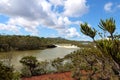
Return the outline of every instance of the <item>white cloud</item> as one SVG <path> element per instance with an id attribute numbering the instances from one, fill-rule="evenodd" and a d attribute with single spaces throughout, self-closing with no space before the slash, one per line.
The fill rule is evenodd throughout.
<path id="1" fill-rule="evenodd" d="M 50 2 L 51 3 L 56 6 L 61 5 L 63 5 L 63 0 L 49 0 Z"/>
<path id="2" fill-rule="evenodd" d="M 56 23 L 62 26 L 65 25 L 69 25 L 73 23 L 67 18 L 69 17 L 61 17 L 61 15 L 58 19 L 58 23 Z"/>
<path id="3" fill-rule="evenodd" d="M 64 14 L 65 16 L 76 17 L 81 16 L 86 13 L 88 12 L 88 8 L 89 8 L 86 4 L 86 0 L 75 0 L 77 1 L 71 0 L 67 0 L 65 1 L 65 5 L 64 10 L 65 8 Z"/>
<path id="4" fill-rule="evenodd" d="M 66 30 L 67 37 L 66 35 L 67 38 L 76 37 L 80 37 L 80 35 L 77 31 L 76 28 L 73 27 Z"/>
<path id="5" fill-rule="evenodd" d="M 11 31 L 13 32 L 14 30 L 14 33 L 21 33 L 19 31 L 20 27 L 17 27 L 13 25 L 9 25 L 11 24 L 7 25 L 2 23 L 0 23 L 0 30 Z"/>
<path id="6" fill-rule="evenodd" d="M 74 22 L 69 19 L 69 17 L 80 17 L 86 13 L 87 13 L 89 8 L 86 4 L 86 0 L 75 0 L 77 1 L 71 0 L 48 0 L 50 1 L 44 0 L 11 0 L 0 0 L 0 14 L 3 15 L 8 16 L 9 18 L 9 19 L 6 23 L 6 24 L 1 23 L 0 26 L 0 30 L 8 30 L 17 32 L 20 31 L 20 27 L 25 29 L 26 31 L 31 33 L 34 34 L 38 34 L 38 27 L 45 26 L 45 27 L 54 29 L 58 31 L 58 33 L 63 34 L 64 32 L 64 36 L 70 37 L 79 36 L 79 34 L 76 29 L 77 28 L 72 27 L 71 29 L 70 25 L 73 24 L 78 24 L 79 22 L 80 21 L 76 21 Z M 59 9 L 58 6 L 62 6 L 64 10 L 62 12 L 58 12 L 59 10 Z M 52 10 L 53 6 L 56 6 L 55 9 L 58 9 L 57 11 L 54 11 Z"/>
<path id="7" fill-rule="evenodd" d="M 17 25 L 21 26 L 22 27 L 27 31 L 32 33 L 33 34 L 38 34 L 37 28 L 36 27 L 40 24 L 36 21 L 33 21 L 31 22 L 26 19 L 25 19 L 21 17 L 16 17 L 18 18 L 12 18 L 9 20 L 7 24 L 9 25 L 13 25 L 17 27 Z"/>
<path id="8" fill-rule="evenodd" d="M 120 7 L 120 4 L 112 3 L 113 2 L 109 2 L 104 5 L 104 10 L 107 12 L 114 12 L 119 11 Z"/>
<path id="9" fill-rule="evenodd" d="M 104 10 L 107 12 L 111 12 L 112 10 L 113 3 L 109 2 L 104 5 Z"/>

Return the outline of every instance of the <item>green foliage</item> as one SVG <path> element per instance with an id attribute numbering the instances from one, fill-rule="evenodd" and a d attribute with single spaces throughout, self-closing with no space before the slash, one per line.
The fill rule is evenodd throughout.
<path id="1" fill-rule="evenodd" d="M 0 62 L 0 80 L 12 80 L 13 78 L 13 73 L 14 75 L 13 71 L 13 69 L 14 68 L 7 66 Z"/>
<path id="2" fill-rule="evenodd" d="M 14 71 L 13 78 L 12 80 L 20 80 L 21 75 L 20 72 L 16 71 L 15 73 Z"/>
<path id="3" fill-rule="evenodd" d="M 68 61 L 64 58 L 58 58 L 54 59 L 51 63 L 51 67 L 52 66 L 54 71 L 57 72 L 62 72 L 71 71 L 71 70 L 73 67 L 71 63 L 71 62 Z"/>
<path id="4" fill-rule="evenodd" d="M 103 57 L 104 55 L 104 58 L 102 59 L 108 58 L 113 60 L 114 64 L 113 67 L 115 65 L 116 66 L 116 70 L 115 69 L 114 67 L 114 70 L 118 72 L 120 77 L 120 43 L 119 39 L 115 38 L 113 33 L 114 33 L 116 28 L 115 21 L 113 18 L 109 18 L 111 19 L 101 20 L 98 26 L 104 31 L 107 31 L 110 35 L 110 39 L 105 39 L 97 41 L 95 41 L 93 37 L 87 33 L 92 33 L 91 32 L 91 30 L 88 30 L 89 28 L 85 22 L 85 24 L 81 24 L 81 27 L 86 26 L 84 30 L 83 28 L 81 32 L 86 35 L 86 34 L 88 34 L 87 36 L 91 37 L 92 38 L 93 38 L 93 40 L 96 44 L 97 48 L 101 51 Z M 102 61 L 104 62 L 103 59 Z"/>
<path id="5" fill-rule="evenodd" d="M 36 58 L 37 57 L 29 56 L 25 56 L 27 57 L 23 57 L 20 61 L 20 63 L 21 63 L 29 67 L 33 67 L 34 68 L 38 66 L 38 62 Z"/>
<path id="6" fill-rule="evenodd" d="M 96 53 L 100 54 L 99 53 L 99 52 L 93 48 L 87 49 L 89 48 L 85 49 L 81 49 L 70 54 L 66 55 L 64 59 L 70 62 L 68 63 L 71 63 L 72 69 L 71 67 L 72 73 L 72 77 L 78 80 L 80 80 L 83 76 L 90 77 L 90 78 L 97 74 L 99 70 L 99 68 L 97 64 L 98 62 L 96 56 L 98 55 Z M 85 72 L 86 70 L 87 74 L 84 74 L 83 71 Z M 96 55 L 93 55 L 94 54 Z"/>
<path id="7" fill-rule="evenodd" d="M 53 60 L 51 64 L 56 70 L 56 72 L 63 72 L 64 71 L 63 66 L 63 59 L 59 58 L 57 58 Z"/>
<path id="8" fill-rule="evenodd" d="M 0 52 L 3 51 L 18 50 L 33 50 L 40 49 L 53 48 L 57 46 L 53 45 L 54 44 L 68 44 L 77 45 L 79 47 L 88 47 L 91 45 L 85 45 L 81 43 L 84 43 L 84 41 L 73 41 L 61 38 L 60 37 L 56 38 L 45 38 L 41 37 L 43 38 L 32 36 L 27 36 L 13 35 L 0 35 Z M 92 43 L 88 41 L 87 43 Z"/>
<path id="9" fill-rule="evenodd" d="M 27 66 L 23 66 L 21 70 L 21 77 L 31 77 L 32 75 L 29 68 Z"/>
<path id="10" fill-rule="evenodd" d="M 86 35 L 89 36 L 94 39 L 94 38 L 96 34 L 96 30 L 94 28 L 92 29 L 93 28 L 89 27 L 87 23 L 83 23 L 85 24 L 80 24 L 81 28 L 81 32 Z"/>
<path id="11" fill-rule="evenodd" d="M 38 62 L 39 61 L 35 58 L 37 57 L 29 56 L 25 56 L 27 57 L 23 57 L 20 61 L 23 65 L 23 68 L 21 69 L 22 75 L 22 77 L 29 77 L 37 75 L 45 74 L 50 73 L 53 71 L 48 69 L 50 69 L 50 63 L 48 61 L 44 61 Z"/>
<path id="12" fill-rule="evenodd" d="M 120 53 L 119 48 L 119 40 L 115 39 L 113 36 L 113 34 L 116 28 L 115 22 L 116 21 L 112 19 L 114 18 L 112 18 L 108 19 L 104 20 L 106 21 L 102 20 L 101 21 L 99 24 L 99 26 L 102 30 L 107 31 L 109 32 L 112 38 L 112 40 L 107 39 L 109 40 L 105 39 L 107 40 L 103 40 L 97 41 L 97 43 L 96 44 L 99 49 L 100 49 L 104 56 L 104 54 L 107 54 L 109 56 L 111 56 L 113 60 L 115 60 L 116 63 L 117 61 L 118 65 L 120 61 L 119 56 Z M 87 28 L 89 29 L 89 26 L 87 26 L 86 22 L 85 24 L 81 24 L 81 27 L 83 27 L 83 25 L 86 26 L 86 29 L 82 29 L 83 31 L 81 32 L 84 32 L 85 36 L 87 33 L 91 33 L 91 31 L 89 30 L 88 31 Z M 89 35 L 88 35 L 88 36 L 92 37 Z M 113 40 L 114 39 L 116 40 Z"/>
<path id="13" fill-rule="evenodd" d="M 54 46 L 51 44 L 50 44 L 49 40 L 46 39 L 33 36 L 25 36 L 13 35 L 9 36 L 11 35 L 0 35 L 0 51 L 4 51 L 17 50 L 30 50 L 41 49 L 54 47 L 56 46 Z"/>
<path id="14" fill-rule="evenodd" d="M 103 54 L 104 53 L 103 55 L 107 57 L 109 57 L 116 61 L 116 62 L 120 64 L 120 50 L 119 43 L 120 41 L 116 39 L 117 40 L 101 40 L 97 41 L 97 46 L 100 50 Z"/>
<path id="15" fill-rule="evenodd" d="M 35 71 L 39 74 L 46 74 L 50 72 L 49 67 L 50 69 L 50 63 L 47 61 L 43 61 L 39 62 L 39 64 L 37 68 L 38 70 Z"/>
<path id="16" fill-rule="evenodd" d="M 101 18 L 99 25 L 98 25 L 102 30 L 107 31 L 111 34 L 113 34 L 116 28 L 115 21 L 113 18 L 109 18 L 111 19 L 102 20 Z"/>
<path id="17" fill-rule="evenodd" d="M 27 67 L 28 67 L 28 68 L 30 71 L 31 75 L 36 75 L 35 71 L 36 72 L 35 70 L 37 69 L 35 68 L 38 67 L 38 63 L 39 64 L 37 59 L 35 58 L 37 57 L 29 56 L 25 56 L 27 57 L 23 57 L 20 61 L 20 63 L 21 63 Z"/>
<path id="18" fill-rule="evenodd" d="M 112 74 L 111 72 L 112 72 L 111 66 L 112 62 L 108 62 L 110 61 L 106 59 L 108 58 L 104 58 L 101 54 L 101 52 L 97 49 L 93 47 L 91 48 L 81 49 L 71 53 L 71 54 L 66 55 L 64 58 L 64 60 L 69 62 L 71 65 L 70 64 L 71 68 L 70 70 L 72 71 L 72 77 L 79 80 L 80 79 L 82 79 L 85 75 L 87 79 L 93 79 L 98 80 L 94 78 L 97 78 L 102 77 L 102 79 L 105 79 L 113 75 Z M 85 71 L 86 73 L 86 74 L 84 73 Z M 100 74 L 99 75 L 99 76 L 96 75 Z M 82 80 L 87 80 L 85 79 L 84 79 Z M 95 76 L 97 77 L 94 77 Z"/>

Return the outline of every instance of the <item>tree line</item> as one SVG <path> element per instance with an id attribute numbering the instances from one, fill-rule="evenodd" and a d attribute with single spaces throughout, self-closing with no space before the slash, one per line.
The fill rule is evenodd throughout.
<path id="1" fill-rule="evenodd" d="M 85 45 L 81 43 L 88 42 L 86 43 L 91 43 L 93 42 L 85 41 L 78 41 L 68 40 L 60 37 L 54 38 L 46 38 L 42 37 L 32 36 L 26 35 L 28 36 L 18 35 L 0 35 L 0 52 L 4 51 L 17 50 L 35 50 L 39 49 L 52 48 L 56 47 L 55 44 L 66 44 L 77 45 L 79 47 L 90 47 L 90 44 L 86 45 Z"/>
<path id="2" fill-rule="evenodd" d="M 4 51 L 17 50 L 30 50 L 41 49 L 55 47 L 55 46 L 49 43 L 49 41 L 48 43 L 46 39 L 37 37 L 35 36 L 28 36 L 14 35 L 0 35 L 0 51 Z"/>

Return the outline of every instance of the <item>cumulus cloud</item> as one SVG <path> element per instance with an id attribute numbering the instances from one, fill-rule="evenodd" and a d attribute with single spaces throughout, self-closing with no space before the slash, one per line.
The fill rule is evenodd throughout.
<path id="1" fill-rule="evenodd" d="M 72 37 L 80 37 L 80 35 L 77 31 L 76 28 L 72 27 L 73 28 L 70 28 L 66 30 L 67 36 L 65 36 L 69 38 Z"/>
<path id="2" fill-rule="evenodd" d="M 41 16 L 41 17 L 46 16 L 46 14 L 42 15 L 43 16 L 37 14 L 37 12 L 41 12 L 38 14 L 43 14 L 44 12 L 42 10 L 42 6 L 38 6 L 38 2 L 36 5 L 36 2 L 31 0 L 27 1 L 23 0 L 4 0 L 6 1 L 2 0 L 0 2 L 0 12 L 7 15 L 11 17 L 17 17 L 18 16 L 27 18 L 36 19 L 36 17 L 40 17 Z"/>
<path id="3" fill-rule="evenodd" d="M 111 12 L 112 10 L 113 3 L 109 2 L 104 5 L 104 10 L 107 12 Z"/>
<path id="4" fill-rule="evenodd" d="M 27 31 L 32 33 L 33 34 L 38 34 L 37 28 L 36 27 L 40 24 L 36 21 L 31 21 L 31 22 L 26 19 L 25 19 L 21 17 L 16 17 L 18 18 L 10 18 L 10 19 L 7 24 L 9 25 L 13 25 L 17 27 L 19 27 L 16 25 L 20 25 L 18 26 L 22 27 Z"/>
<path id="5" fill-rule="evenodd" d="M 71 0 L 66 0 L 65 3 L 64 11 L 65 9 L 64 14 L 64 15 L 72 17 L 76 17 L 81 16 L 86 13 L 88 12 L 88 8 L 89 8 L 86 4 L 86 0 L 75 0 L 77 1 Z"/>
<path id="6" fill-rule="evenodd" d="M 9 19 L 5 24 L 1 23 L 0 24 L 0 30 L 3 30 L 18 31 L 16 32 L 20 31 L 20 27 L 25 29 L 25 31 L 30 32 L 33 34 L 37 34 L 39 33 L 38 28 L 39 27 L 43 26 L 49 28 L 55 29 L 59 33 L 61 34 L 65 32 L 65 36 L 70 37 L 78 37 L 79 35 L 79 34 L 76 29 L 77 28 L 72 27 L 71 29 L 70 25 L 73 24 L 75 24 L 79 22 L 80 21 L 76 21 L 74 22 L 69 19 L 69 17 L 80 17 L 86 13 L 88 12 L 89 6 L 87 6 L 86 1 L 87 0 L 76 0 L 78 1 L 70 0 L 28 0 L 0 0 L 0 14 L 3 15 L 8 16 L 9 18 Z M 60 12 L 59 7 L 60 6 L 64 7 L 63 8 L 63 11 Z M 54 11 L 54 8 L 58 10 L 56 11 Z M 54 6 L 56 7 L 53 7 Z"/>
<path id="7" fill-rule="evenodd" d="M 1 23 L 0 24 L 0 30 L 12 31 L 13 32 L 14 31 L 16 33 L 20 33 L 18 29 L 20 29 L 20 27 L 15 27 L 17 26 L 11 25 L 9 23 L 9 25 Z"/>

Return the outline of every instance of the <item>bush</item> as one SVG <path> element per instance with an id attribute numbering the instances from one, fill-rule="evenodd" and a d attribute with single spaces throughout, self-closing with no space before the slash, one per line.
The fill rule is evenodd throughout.
<path id="1" fill-rule="evenodd" d="M 24 66 L 23 67 L 21 70 L 21 74 L 22 72 L 21 76 L 24 77 L 31 77 L 32 75 L 28 67 Z"/>
<path id="2" fill-rule="evenodd" d="M 39 64 L 37 59 L 35 58 L 37 57 L 29 56 L 25 56 L 27 57 L 23 57 L 20 61 L 20 63 L 22 63 L 25 67 L 26 65 L 25 69 L 28 69 L 28 75 L 27 73 L 28 77 L 30 75 L 33 76 L 31 75 L 36 75 L 36 71 L 34 70 L 38 67 L 38 63 Z M 30 74 L 29 72 L 30 70 Z M 23 71 L 24 73 L 24 70 Z"/>
<path id="3" fill-rule="evenodd" d="M 39 61 L 35 58 L 37 57 L 29 56 L 25 56 L 27 57 L 23 57 L 20 61 L 23 65 L 23 67 L 21 71 L 22 73 L 22 77 L 28 77 L 38 75 L 45 74 L 50 72 L 50 70 L 48 70 L 50 64 L 48 63 L 50 62 L 45 61 L 37 62 Z"/>
<path id="4" fill-rule="evenodd" d="M 14 72 L 13 77 L 13 79 L 11 80 L 20 80 L 21 75 L 20 72 L 16 72 L 18 71 Z"/>
<path id="5" fill-rule="evenodd" d="M 0 63 L 0 80 L 12 80 L 13 78 L 13 73 L 14 75 L 13 71 L 13 67 L 9 66 L 11 67 L 4 65 L 1 61 Z"/>

